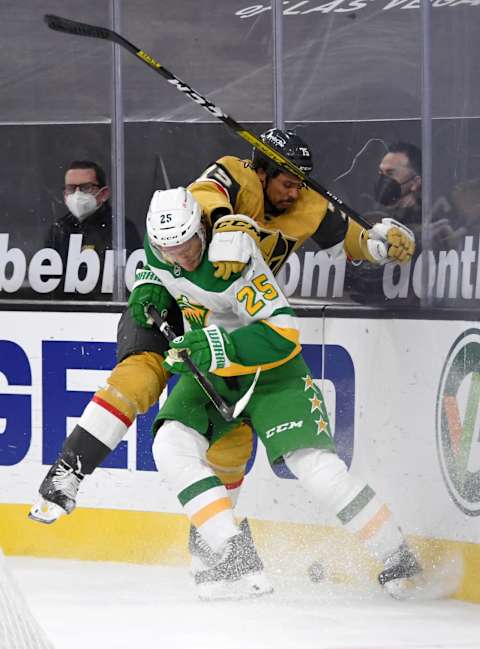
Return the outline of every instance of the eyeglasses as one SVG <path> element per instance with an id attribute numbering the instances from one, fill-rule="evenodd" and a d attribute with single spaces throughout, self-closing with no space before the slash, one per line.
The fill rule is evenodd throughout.
<path id="1" fill-rule="evenodd" d="M 91 194 L 95 193 L 95 189 L 101 186 L 95 183 L 88 182 L 84 183 L 75 185 L 73 184 L 69 184 L 65 185 L 64 190 L 65 194 L 73 194 L 78 189 L 84 193 Z"/>

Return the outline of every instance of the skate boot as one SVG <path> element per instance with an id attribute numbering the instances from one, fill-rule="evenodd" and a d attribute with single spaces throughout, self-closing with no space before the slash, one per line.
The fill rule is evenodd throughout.
<path id="1" fill-rule="evenodd" d="M 403 543 L 398 550 L 384 561 L 385 568 L 378 576 L 378 581 L 391 596 L 397 599 L 403 599 L 408 598 L 409 592 L 414 586 L 413 578 L 420 575 L 422 571 L 421 565 L 408 547 L 406 543 Z"/>
<path id="2" fill-rule="evenodd" d="M 243 519 L 240 525 L 241 533 L 229 539 L 222 553 L 215 553 L 202 538 L 196 529 L 192 525 L 190 533 L 189 549 L 192 556 L 192 572 L 200 599 L 205 600 L 228 600 L 256 597 L 273 592 L 272 587 L 263 571 L 263 564 L 256 551 L 247 519 Z"/>
<path id="3" fill-rule="evenodd" d="M 40 498 L 34 503 L 29 514 L 29 518 L 43 523 L 50 524 L 57 520 L 61 515 L 70 514 L 74 509 L 76 505 L 76 498 L 80 484 L 84 477 L 81 471 L 81 464 L 76 457 L 74 461 L 76 468 L 72 466 L 63 459 L 59 459 L 50 469 L 41 484 L 39 490 Z"/>

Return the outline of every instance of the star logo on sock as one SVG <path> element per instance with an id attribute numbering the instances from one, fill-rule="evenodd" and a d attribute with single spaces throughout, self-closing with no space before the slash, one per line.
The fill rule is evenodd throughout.
<path id="1" fill-rule="evenodd" d="M 320 398 L 318 398 L 317 394 L 313 394 L 315 395 L 313 397 L 308 399 L 311 403 L 311 412 L 312 414 L 315 410 L 319 410 L 321 413 L 322 407 L 321 409 L 322 403 L 322 402 Z"/>
<path id="2" fill-rule="evenodd" d="M 321 419 L 314 421 L 317 425 L 317 435 L 319 435 L 324 432 L 328 432 L 328 421 L 327 421 L 321 417 L 319 418 Z"/>
<path id="3" fill-rule="evenodd" d="M 307 377 L 302 377 L 302 381 L 303 380 L 305 384 L 304 391 L 305 391 L 309 389 L 313 389 L 315 384 L 313 378 L 309 375 L 305 376 Z"/>

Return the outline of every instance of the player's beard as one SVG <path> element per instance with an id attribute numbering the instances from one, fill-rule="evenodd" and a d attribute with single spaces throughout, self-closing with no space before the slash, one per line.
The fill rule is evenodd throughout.
<path id="1" fill-rule="evenodd" d="M 273 204 L 268 195 L 268 188 L 270 179 L 271 178 L 267 177 L 266 182 L 263 188 L 264 198 L 264 212 L 266 217 L 275 217 L 281 215 L 295 203 L 295 200 L 288 200 L 282 201 L 282 206 L 277 205 Z"/>
<path id="2" fill-rule="evenodd" d="M 272 217 L 278 216 L 284 213 L 288 208 L 290 204 L 283 208 L 280 208 L 272 204 L 268 197 L 266 192 L 264 192 L 264 209 L 265 215 L 268 215 Z"/>

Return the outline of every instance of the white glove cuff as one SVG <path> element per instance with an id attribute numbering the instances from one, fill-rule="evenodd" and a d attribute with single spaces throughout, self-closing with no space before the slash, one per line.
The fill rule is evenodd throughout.
<path id="1" fill-rule="evenodd" d="M 388 259 L 388 249 L 385 243 L 382 241 L 369 238 L 367 241 L 367 247 L 369 253 L 376 263 L 380 264 L 385 263 Z"/>
<path id="2" fill-rule="evenodd" d="M 207 338 L 211 353 L 211 364 L 209 371 L 211 372 L 217 369 L 227 367 L 232 364 L 227 355 L 225 344 L 221 331 L 217 325 L 211 325 L 203 329 L 203 330 Z"/>
<path id="3" fill-rule="evenodd" d="M 219 232 L 214 234 L 208 250 L 208 258 L 210 262 L 227 261 L 246 263 L 255 255 L 258 249 L 254 241 L 250 235 L 244 232 L 230 231 L 228 232 Z"/>
<path id="4" fill-rule="evenodd" d="M 415 236 L 411 229 L 402 223 L 392 218 L 383 218 L 381 222 L 376 224 L 368 231 L 369 239 L 375 239 L 387 242 L 388 233 L 392 228 L 396 228 L 402 231 L 409 238 L 413 241 L 415 241 Z"/>
<path id="5" fill-rule="evenodd" d="M 156 274 L 148 267 L 144 267 L 137 270 L 135 274 L 135 281 L 132 287 L 132 291 L 137 287 L 141 285 L 148 284 L 154 284 L 159 286 L 163 286 L 162 282 Z"/>

